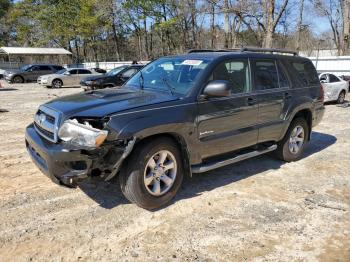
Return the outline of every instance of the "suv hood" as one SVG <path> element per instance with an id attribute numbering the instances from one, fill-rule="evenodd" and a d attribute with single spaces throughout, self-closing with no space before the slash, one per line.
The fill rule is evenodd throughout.
<path id="1" fill-rule="evenodd" d="M 4 74 L 8 74 L 6 75 L 10 74 L 13 74 L 21 72 L 24 72 L 22 70 L 18 69 L 8 69 L 10 70 L 5 70 Z"/>
<path id="2" fill-rule="evenodd" d="M 73 117 L 103 117 L 115 113 L 140 107 L 165 102 L 167 102 L 179 99 L 179 98 L 170 94 L 148 90 L 120 89 L 113 88 L 111 89 L 105 89 L 96 91 L 92 91 L 73 95 L 67 96 L 53 100 L 44 105 L 50 108 L 61 112 L 64 114 L 63 118 L 65 119 Z"/>

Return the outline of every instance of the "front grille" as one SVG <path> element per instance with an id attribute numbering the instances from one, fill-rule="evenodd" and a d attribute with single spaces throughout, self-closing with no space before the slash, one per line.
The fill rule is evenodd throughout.
<path id="1" fill-rule="evenodd" d="M 54 140 L 54 133 L 46 130 L 41 127 L 35 122 L 34 121 L 34 125 L 37 130 L 38 131 L 46 137 L 50 138 L 50 140 Z"/>
<path id="2" fill-rule="evenodd" d="M 37 132 L 43 137 L 52 142 L 56 143 L 58 139 L 57 138 L 57 132 L 60 121 L 60 113 L 44 106 L 41 106 L 37 112 L 35 116 L 34 122 L 34 126 Z"/>

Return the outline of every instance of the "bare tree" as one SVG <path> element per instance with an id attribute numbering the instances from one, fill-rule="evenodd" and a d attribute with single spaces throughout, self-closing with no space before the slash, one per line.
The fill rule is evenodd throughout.
<path id="1" fill-rule="evenodd" d="M 303 19 L 304 5 L 304 0 L 300 0 L 299 13 L 299 15 L 297 27 L 297 33 L 296 44 L 295 46 L 297 51 L 301 50 L 300 49 L 300 45 L 301 35 Z"/>
<path id="2" fill-rule="evenodd" d="M 344 55 L 348 55 L 349 53 L 349 44 L 350 38 L 349 40 L 350 28 L 349 12 L 350 4 L 350 0 L 341 0 L 342 2 L 342 6 L 341 4 L 342 9 L 343 19 L 343 34 L 342 53 Z"/>

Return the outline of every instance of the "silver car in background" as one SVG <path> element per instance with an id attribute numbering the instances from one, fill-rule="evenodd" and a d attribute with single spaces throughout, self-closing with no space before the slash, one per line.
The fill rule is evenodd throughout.
<path id="1" fill-rule="evenodd" d="M 43 76 L 38 77 L 37 82 L 40 85 L 52 88 L 71 87 L 79 87 L 80 85 L 80 81 L 87 76 L 100 75 L 102 74 L 97 72 L 93 69 L 73 68 L 69 68 L 67 69 L 63 69 L 59 71 L 54 74 L 43 75 Z"/>

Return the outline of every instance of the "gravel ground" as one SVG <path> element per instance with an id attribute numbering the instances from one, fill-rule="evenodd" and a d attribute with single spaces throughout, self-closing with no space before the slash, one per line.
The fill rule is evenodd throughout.
<path id="1" fill-rule="evenodd" d="M 284 163 L 269 156 L 263 156 L 193 177 L 185 181 L 179 194 L 169 206 L 155 212 L 149 212 L 127 202 L 122 196 L 117 180 L 111 183 L 91 182 L 83 184 L 77 189 L 70 189 L 58 186 L 42 175 L 29 158 L 24 145 L 24 129 L 32 120 L 37 107 L 44 102 L 56 97 L 82 91 L 78 88 L 53 90 L 40 87 L 35 84 L 9 85 L 2 81 L 5 88 L 0 93 L 0 109 L 9 110 L 0 114 L 0 261 L 128 261 L 132 260 L 145 261 L 157 260 L 194 261 L 350 261 L 350 146 L 350 107 L 342 108 L 335 105 L 327 105 L 324 120 L 313 132 L 311 141 L 303 159 L 294 163 Z"/>

